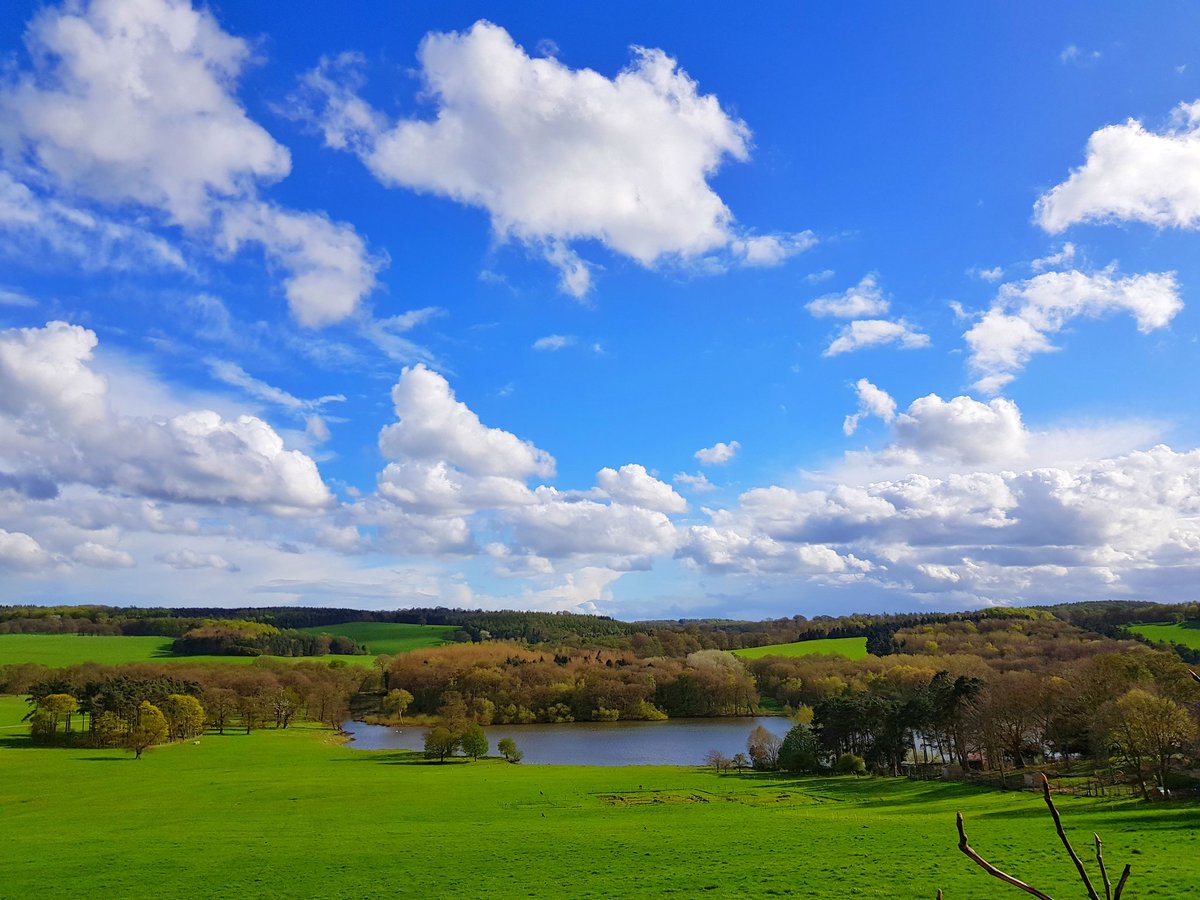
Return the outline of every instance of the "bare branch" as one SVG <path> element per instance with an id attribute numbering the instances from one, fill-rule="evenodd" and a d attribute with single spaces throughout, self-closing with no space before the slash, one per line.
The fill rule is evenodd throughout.
<path id="1" fill-rule="evenodd" d="M 1043 772 L 1041 776 L 1045 802 L 1049 808 L 1058 834 L 1069 855 L 1076 867 L 1080 877 L 1086 887 L 1090 900 L 1100 900 L 1081 861 L 1073 849 L 1062 826 L 1060 816 L 1052 800 L 1048 779 Z"/>
<path id="2" fill-rule="evenodd" d="M 1105 865 L 1102 854 L 1102 842 L 1097 833 L 1094 833 L 1096 852 L 1096 858 L 1102 878 L 1105 890 L 1106 900 L 1112 900 L 1111 884 L 1107 874 Z"/>
<path id="3" fill-rule="evenodd" d="M 989 874 L 1042 900 L 1053 900 L 1049 896 L 1035 888 L 1007 874 L 986 861 L 970 846 L 965 831 L 962 815 L 960 811 L 957 815 L 957 826 L 960 838 L 959 849 Z"/>
<path id="4" fill-rule="evenodd" d="M 1200 683 L 1200 674 L 1193 670 L 1188 670 L 1193 679 Z"/>
<path id="5" fill-rule="evenodd" d="M 1116 888 L 1113 900 L 1120 900 L 1125 885 L 1131 871 L 1131 865 L 1127 864 L 1124 869 Z"/>

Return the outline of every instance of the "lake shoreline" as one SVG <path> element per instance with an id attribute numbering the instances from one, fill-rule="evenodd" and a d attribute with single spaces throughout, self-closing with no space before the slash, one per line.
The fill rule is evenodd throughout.
<path id="1" fill-rule="evenodd" d="M 579 722 L 552 724 L 541 723 L 485 726 L 484 731 L 492 748 L 504 737 L 512 738 L 523 752 L 525 763 L 541 765 L 582 765 L 604 767 L 647 765 L 701 766 L 706 752 L 717 750 L 730 756 L 746 750 L 746 738 L 759 725 L 781 738 L 792 727 L 792 720 L 781 716 L 752 717 L 681 718 L 658 721 Z M 414 723 L 395 727 L 348 722 L 343 726 L 350 736 L 346 746 L 355 750 L 394 750 L 423 751 L 425 735 L 432 726 Z"/>

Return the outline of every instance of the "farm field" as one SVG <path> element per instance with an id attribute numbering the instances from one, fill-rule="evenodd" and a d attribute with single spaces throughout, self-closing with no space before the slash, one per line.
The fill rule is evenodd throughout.
<path id="1" fill-rule="evenodd" d="M 853 660 L 866 658 L 866 637 L 851 637 L 849 638 L 830 638 L 771 645 L 735 650 L 734 654 L 745 659 L 756 659 L 771 655 L 790 657 L 818 654 L 838 654 Z"/>
<path id="2" fill-rule="evenodd" d="M 349 637 L 368 649 L 371 658 L 383 654 L 392 655 L 422 648 L 438 646 L 447 643 L 449 635 L 458 630 L 457 626 L 422 625 L 405 623 L 365 622 L 359 621 L 325 626 L 297 629 L 304 633 L 338 635 Z"/>
<path id="3" fill-rule="evenodd" d="M 201 663 L 208 662 L 236 665 L 249 665 L 256 657 L 232 656 L 174 656 L 170 654 L 172 638 L 157 636 L 90 635 L 68 634 L 0 634 L 0 665 L 30 662 L 57 667 L 93 662 L 111 665 L 140 662 L 171 663 Z M 322 657 L 279 657 L 288 661 L 339 659 L 351 664 L 373 666 L 375 656 L 326 656 Z"/>
<path id="4" fill-rule="evenodd" d="M 513 766 L 494 760 L 429 765 L 404 752 L 361 752 L 342 746 L 331 732 L 307 726 L 218 736 L 150 750 L 139 762 L 120 750 L 33 749 L 16 723 L 26 708 L 20 698 L 0 696 L 0 808 L 5 809 L 4 895 L 57 896 L 461 897 L 790 896 L 802 897 L 931 898 L 940 886 L 950 899 L 1001 896 L 1004 889 L 957 852 L 954 814 L 962 809 L 972 842 L 986 857 L 1054 896 L 1080 896 L 1072 866 L 1059 851 L 1049 817 L 1036 794 L 987 791 L 961 785 L 896 780 L 736 776 L 683 767 L 600 768 Z M 1200 878 L 1200 808 L 1063 798 L 1059 806 L 1077 847 L 1086 847 L 1092 831 L 1100 832 L 1111 869 L 1132 861 L 1131 896 L 1189 897 Z"/>
<path id="5" fill-rule="evenodd" d="M 1151 640 L 1181 644 L 1192 649 L 1200 650 L 1200 621 L 1189 621 L 1181 623 L 1164 623 L 1136 624 L 1128 626 L 1130 630 Z"/>

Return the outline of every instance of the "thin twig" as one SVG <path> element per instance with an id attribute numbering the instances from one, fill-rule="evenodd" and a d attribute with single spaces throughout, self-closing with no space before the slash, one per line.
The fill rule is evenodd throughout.
<path id="1" fill-rule="evenodd" d="M 1120 900 L 1125 885 L 1131 871 L 1131 865 L 1127 864 L 1125 867 L 1117 885 L 1114 896 L 1114 900 Z"/>
<path id="2" fill-rule="evenodd" d="M 1193 679 L 1200 683 L 1200 674 L 1193 670 L 1188 670 Z"/>
<path id="3" fill-rule="evenodd" d="M 963 818 L 961 812 L 957 814 L 957 826 L 960 838 L 959 849 L 989 874 L 1042 900 L 1054 900 L 1047 895 L 1035 888 L 1007 874 L 986 861 L 970 846 L 964 829 Z"/>
<path id="4" fill-rule="evenodd" d="M 1058 834 L 1071 859 L 1074 863 L 1081 879 L 1087 889 L 1090 900 L 1100 900 L 1081 861 L 1073 849 L 1062 826 L 1060 816 L 1052 800 L 1049 783 L 1044 773 L 1041 776 L 1045 802 L 1049 808 Z"/>
<path id="5" fill-rule="evenodd" d="M 1112 900 L 1111 884 L 1107 874 L 1105 865 L 1102 854 L 1102 842 L 1097 833 L 1094 833 L 1096 852 L 1096 858 L 1104 884 L 1106 900 Z"/>

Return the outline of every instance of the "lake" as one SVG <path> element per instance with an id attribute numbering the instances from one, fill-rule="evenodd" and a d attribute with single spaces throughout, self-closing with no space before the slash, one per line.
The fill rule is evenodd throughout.
<path id="1" fill-rule="evenodd" d="M 624 721 L 620 722 L 518 725 L 498 725 L 485 727 L 491 755 L 497 755 L 496 745 L 502 738 L 511 737 L 524 754 L 524 762 L 533 764 L 609 766 L 654 765 L 702 766 L 705 755 L 713 749 L 731 757 L 738 752 L 746 753 L 746 738 L 758 724 L 782 738 L 793 724 L 785 717 L 740 718 L 676 719 L 658 722 Z M 344 727 L 353 737 L 350 748 L 367 750 L 402 749 L 423 751 L 426 728 L 418 726 L 391 727 L 349 722 Z"/>

